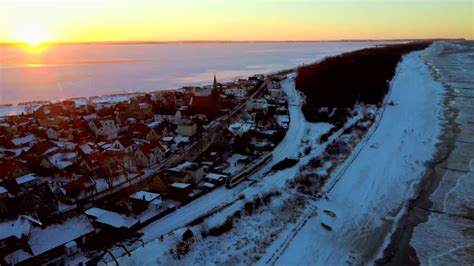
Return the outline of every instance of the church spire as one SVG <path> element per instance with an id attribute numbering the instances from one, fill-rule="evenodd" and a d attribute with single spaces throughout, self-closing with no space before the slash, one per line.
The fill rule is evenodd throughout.
<path id="1" fill-rule="evenodd" d="M 217 84 L 216 75 L 214 74 L 213 89 L 216 90 L 217 90 Z"/>

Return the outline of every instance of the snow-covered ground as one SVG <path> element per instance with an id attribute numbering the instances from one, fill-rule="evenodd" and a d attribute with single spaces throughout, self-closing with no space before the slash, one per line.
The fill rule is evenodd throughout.
<path id="1" fill-rule="evenodd" d="M 276 261 L 276 265 L 341 265 L 350 263 L 365 264 L 374 260 L 385 244 L 386 238 L 402 209 L 403 204 L 413 193 L 414 184 L 419 180 L 424 171 L 423 162 L 429 160 L 434 152 L 440 130 L 439 122 L 442 86 L 433 80 L 430 70 L 419 57 L 422 52 L 415 52 L 406 56 L 398 66 L 398 72 L 391 85 L 391 90 L 387 100 L 395 102 L 396 106 L 386 105 L 376 123 L 367 134 L 366 138 L 360 142 L 345 163 L 339 166 L 323 189 L 328 192 L 329 200 L 320 200 L 314 203 L 318 209 L 318 214 L 309 219 Z M 325 209 L 333 211 L 336 215 L 335 219 L 323 213 Z M 322 222 L 330 226 L 334 231 L 328 232 L 321 227 Z"/>

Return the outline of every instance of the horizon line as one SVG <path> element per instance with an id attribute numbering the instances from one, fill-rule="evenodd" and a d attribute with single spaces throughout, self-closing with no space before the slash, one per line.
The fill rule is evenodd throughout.
<path id="1" fill-rule="evenodd" d="M 120 45 L 125 44 L 174 44 L 213 43 L 286 43 L 297 42 L 301 43 L 308 42 L 359 42 L 382 41 L 394 42 L 399 41 L 425 41 L 448 40 L 470 40 L 465 38 L 444 38 L 410 38 L 388 39 L 335 39 L 313 40 L 179 40 L 157 41 L 144 40 L 142 41 L 135 41 L 131 40 L 127 41 L 60 41 L 62 42 L 49 41 L 43 42 L 37 45 L 79 45 L 102 44 Z M 10 42 L 0 42 L 0 46 L 17 46 L 28 45 L 28 42 L 15 41 Z"/>

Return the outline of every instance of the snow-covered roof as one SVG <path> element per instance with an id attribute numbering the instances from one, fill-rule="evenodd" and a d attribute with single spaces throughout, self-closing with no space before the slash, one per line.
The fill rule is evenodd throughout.
<path id="1" fill-rule="evenodd" d="M 158 127 L 162 122 L 163 121 L 155 121 L 150 123 L 149 122 L 148 127 L 153 129 L 154 128 Z"/>
<path id="2" fill-rule="evenodd" d="M 20 146 L 34 141 L 37 140 L 36 136 L 32 134 L 29 134 L 29 135 L 19 138 L 13 139 L 12 142 L 15 146 Z"/>
<path id="3" fill-rule="evenodd" d="M 61 224 L 57 224 L 51 225 L 43 229 L 36 227 L 32 228 L 28 239 L 28 243 L 34 255 L 38 255 L 60 246 L 93 232 L 94 228 L 86 216 L 80 215 L 67 220 Z"/>
<path id="4" fill-rule="evenodd" d="M 160 194 L 156 193 L 149 192 L 145 191 L 139 191 L 135 193 L 131 195 L 130 194 L 130 198 L 138 200 L 142 200 L 145 201 L 150 202 L 160 197 Z"/>
<path id="5" fill-rule="evenodd" d="M 83 116 L 83 119 L 87 121 L 89 121 L 97 118 L 97 114 L 95 113 L 94 113 L 87 115 Z"/>
<path id="6" fill-rule="evenodd" d="M 91 208 L 85 211 L 86 214 L 93 217 L 97 218 L 105 213 L 105 210 L 98 208 L 94 207 L 92 208 Z"/>
<path id="7" fill-rule="evenodd" d="M 162 205 L 163 201 L 160 199 L 159 198 L 152 200 L 150 203 L 151 205 L 158 206 Z"/>
<path id="8" fill-rule="evenodd" d="M 59 169 L 63 169 L 73 164 L 73 162 L 69 160 L 76 158 L 78 156 L 76 153 L 72 152 L 68 152 L 66 153 L 57 153 L 49 157 L 49 161 L 55 166 Z"/>
<path id="9" fill-rule="evenodd" d="M 83 144 L 79 146 L 79 147 L 84 154 L 89 154 L 93 153 L 93 151 L 88 144 Z"/>
<path id="10" fill-rule="evenodd" d="M 207 182 L 203 183 L 203 185 L 204 187 L 213 188 L 215 187 L 215 185 L 209 182 Z"/>
<path id="11" fill-rule="evenodd" d="M 6 263 L 10 265 L 13 265 L 24 261 L 32 257 L 31 254 L 30 254 L 25 251 L 21 249 L 19 249 L 9 254 L 4 257 Z"/>
<path id="12" fill-rule="evenodd" d="M 0 223 L 0 240 L 2 240 L 11 237 L 15 237 L 19 239 L 20 239 L 22 235 L 23 235 L 27 236 L 29 232 L 30 228 L 30 222 L 20 217 L 18 217 L 18 219 Z"/>
<path id="13" fill-rule="evenodd" d="M 241 134 L 247 132 L 252 129 L 254 125 L 250 123 L 244 122 L 237 122 L 232 124 L 229 126 L 229 130 L 233 133 L 236 134 L 240 133 Z"/>
<path id="14" fill-rule="evenodd" d="M 35 175 L 33 174 L 29 174 L 22 176 L 15 179 L 16 183 L 19 185 L 32 181 L 36 180 L 37 179 Z"/>
<path id="15" fill-rule="evenodd" d="M 213 180 L 219 180 L 224 179 L 228 176 L 214 173 L 210 173 L 206 175 L 205 178 Z"/>
<path id="16" fill-rule="evenodd" d="M 62 148 L 64 148 L 70 150 L 75 149 L 77 145 L 76 144 L 69 141 L 52 141 L 53 143 Z"/>
<path id="17" fill-rule="evenodd" d="M 289 116 L 287 115 L 277 115 L 276 118 L 277 122 L 281 125 L 281 123 L 289 123 Z"/>
<path id="18" fill-rule="evenodd" d="M 191 184 L 185 183 L 175 182 L 173 183 L 169 186 L 176 188 L 183 189 L 188 187 L 192 185 Z"/>
<path id="19" fill-rule="evenodd" d="M 162 137 L 161 140 L 165 142 L 169 142 L 173 140 L 175 138 L 171 136 L 167 136 L 169 137 Z"/>
<path id="20" fill-rule="evenodd" d="M 174 139 L 175 143 L 179 143 L 183 142 L 186 143 L 190 141 L 190 138 L 185 136 L 178 135 L 174 137 Z"/>
<path id="21" fill-rule="evenodd" d="M 173 171 L 177 172 L 189 170 L 192 171 L 197 169 L 200 167 L 196 164 L 188 161 L 186 161 L 181 164 L 174 167 L 168 169 L 169 171 Z"/>
<path id="22" fill-rule="evenodd" d="M 89 209 L 85 212 L 87 215 L 92 216 L 94 217 L 96 222 L 107 225 L 117 228 L 130 228 L 139 222 L 139 220 L 114 212 L 113 212 L 95 207 L 94 207 L 90 209 Z"/>

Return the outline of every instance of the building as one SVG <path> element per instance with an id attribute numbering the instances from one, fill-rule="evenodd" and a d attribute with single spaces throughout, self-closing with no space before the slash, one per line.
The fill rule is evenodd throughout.
<path id="1" fill-rule="evenodd" d="M 135 153 L 136 160 L 137 162 L 137 166 L 142 167 L 149 167 L 153 166 L 162 160 L 165 156 L 168 150 L 164 147 L 162 145 L 159 141 L 155 141 L 148 144 L 146 144 L 140 147 Z"/>
<path id="2" fill-rule="evenodd" d="M 104 118 L 106 119 L 95 120 L 89 121 L 88 125 L 89 125 L 90 129 L 95 133 L 96 137 L 102 136 L 106 136 L 108 139 L 112 139 L 117 138 L 120 128 L 120 126 L 112 119 Z"/>
<path id="3" fill-rule="evenodd" d="M 172 168 L 169 168 L 164 171 L 165 179 L 170 182 L 187 183 L 192 183 L 197 184 L 203 179 L 204 175 L 204 167 L 201 166 L 195 163 L 185 162 Z"/>
<path id="4" fill-rule="evenodd" d="M 179 122 L 176 133 L 183 136 L 192 136 L 196 134 L 197 130 L 197 124 L 193 121 L 189 119 L 183 119 Z"/>
<path id="5" fill-rule="evenodd" d="M 220 102 L 220 95 L 216 78 L 215 74 L 212 89 L 202 89 L 194 94 L 191 99 L 189 105 L 189 112 L 196 114 L 198 113 L 210 115 L 215 115 L 219 113 L 221 109 Z"/>
<path id="6" fill-rule="evenodd" d="M 134 150 L 134 142 L 130 137 L 126 136 L 122 136 L 114 140 L 110 149 L 110 150 L 121 151 L 127 153 L 132 153 Z"/>

